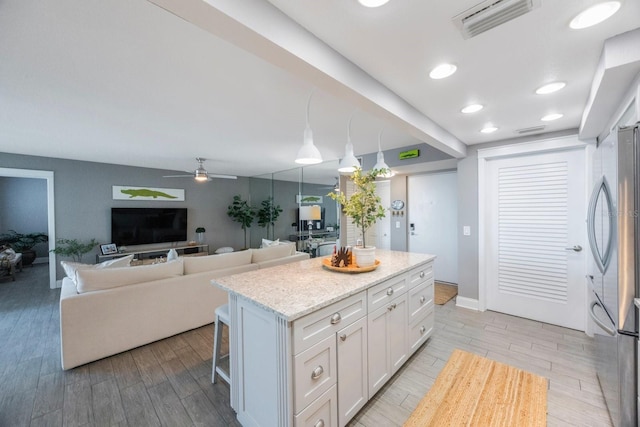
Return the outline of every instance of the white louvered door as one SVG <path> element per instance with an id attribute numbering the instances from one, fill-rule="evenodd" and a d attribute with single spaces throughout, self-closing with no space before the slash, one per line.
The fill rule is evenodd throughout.
<path id="1" fill-rule="evenodd" d="M 488 161 L 487 221 L 487 305 L 488 309 L 584 331 L 585 315 L 585 180 L 584 151 L 574 150 Z"/>

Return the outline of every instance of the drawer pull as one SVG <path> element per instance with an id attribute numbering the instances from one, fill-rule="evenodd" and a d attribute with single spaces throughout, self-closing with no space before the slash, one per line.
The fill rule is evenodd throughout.
<path id="1" fill-rule="evenodd" d="M 386 308 L 390 311 L 396 308 L 396 303 L 394 303 L 392 304 Z"/>
<path id="2" fill-rule="evenodd" d="M 422 327 L 421 325 L 420 332 L 421 335 L 425 333 L 426 329 L 423 325 Z"/>
<path id="3" fill-rule="evenodd" d="M 331 324 L 336 324 L 340 322 L 341 321 L 341 317 L 340 313 L 335 313 L 331 318 Z"/>
<path id="4" fill-rule="evenodd" d="M 420 299 L 420 303 L 423 304 L 424 304 L 424 303 L 426 300 L 425 296 L 421 296 Z"/>
<path id="5" fill-rule="evenodd" d="M 312 372 L 311 376 L 312 380 L 317 380 L 323 374 L 324 370 L 322 366 L 317 366 Z"/>
<path id="6" fill-rule="evenodd" d="M 419 275 L 421 277 L 419 278 L 424 278 L 425 274 L 424 271 L 421 271 Z"/>
<path id="7" fill-rule="evenodd" d="M 315 423 L 314 426 L 315 427 L 325 427 L 325 424 L 323 419 L 321 419 Z"/>
<path id="8" fill-rule="evenodd" d="M 347 337 L 346 334 L 341 334 L 340 337 L 341 340 L 344 341 L 345 341 Z"/>
<path id="9" fill-rule="evenodd" d="M 389 296 L 393 295 L 394 291 L 393 288 L 388 288 L 386 292 L 386 295 Z"/>

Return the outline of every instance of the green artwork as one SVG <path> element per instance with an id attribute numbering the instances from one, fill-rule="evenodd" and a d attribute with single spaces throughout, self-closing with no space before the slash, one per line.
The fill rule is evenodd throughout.
<path id="1" fill-rule="evenodd" d="M 420 157 L 419 156 L 419 149 L 412 149 L 414 150 L 410 150 L 399 153 L 399 160 L 401 160 Z"/>
<path id="2" fill-rule="evenodd" d="M 321 200 L 321 198 L 317 196 L 306 196 L 301 199 L 301 201 L 304 203 L 308 203 L 317 202 Z"/>
<path id="3" fill-rule="evenodd" d="M 119 192 L 131 196 L 128 198 L 143 197 L 151 197 L 155 199 L 159 197 L 164 198 L 170 199 L 174 199 L 178 198 L 163 192 L 147 189 L 123 189 Z"/>

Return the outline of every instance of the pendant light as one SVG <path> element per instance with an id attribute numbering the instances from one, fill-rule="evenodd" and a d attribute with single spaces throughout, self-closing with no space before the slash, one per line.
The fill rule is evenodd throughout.
<path id="1" fill-rule="evenodd" d="M 373 169 L 384 170 L 384 173 L 379 174 L 378 176 L 384 178 L 391 178 L 394 174 L 393 172 L 385 162 L 384 159 L 384 155 L 381 149 L 381 137 L 383 130 L 382 128 L 378 135 L 378 144 L 377 163 L 375 164 Z"/>
<path id="2" fill-rule="evenodd" d="M 309 123 L 309 114 L 310 102 L 313 94 L 313 90 L 308 99 L 306 114 L 306 126 L 304 132 L 303 146 L 299 150 L 295 162 L 299 164 L 317 164 L 322 162 L 322 157 L 319 151 L 313 142 L 313 135 Z"/>
<path id="3" fill-rule="evenodd" d="M 360 163 L 354 155 L 353 149 L 353 145 L 350 138 L 350 126 L 353 116 L 355 112 L 351 116 L 348 123 L 347 134 L 347 143 L 345 149 L 345 156 L 341 160 L 339 164 L 338 171 L 342 173 L 351 173 L 355 171 L 355 169 L 361 167 Z"/>

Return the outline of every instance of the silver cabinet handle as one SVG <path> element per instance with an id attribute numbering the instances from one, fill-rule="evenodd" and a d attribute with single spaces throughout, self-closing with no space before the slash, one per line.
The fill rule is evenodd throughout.
<path id="1" fill-rule="evenodd" d="M 425 296 L 421 296 L 420 299 L 420 303 L 423 304 L 424 304 L 424 303 L 426 300 Z"/>
<path id="2" fill-rule="evenodd" d="M 323 374 L 324 370 L 322 366 L 317 366 L 312 372 L 311 376 L 312 380 L 317 380 Z"/>
<path id="3" fill-rule="evenodd" d="M 425 274 L 424 271 L 421 271 L 419 276 L 421 277 L 419 278 L 424 278 Z"/>
<path id="4" fill-rule="evenodd" d="M 423 325 L 422 327 L 421 325 L 420 332 L 421 335 L 425 333 L 426 329 Z"/>
<path id="5" fill-rule="evenodd" d="M 341 334 L 340 337 L 341 340 L 344 341 L 345 341 L 347 337 L 346 334 Z"/>
<path id="6" fill-rule="evenodd" d="M 387 296 L 389 296 L 393 295 L 394 291 L 393 288 L 388 288 L 386 292 Z"/>
<path id="7" fill-rule="evenodd" d="M 391 304 L 391 305 L 387 307 L 388 311 L 390 311 L 396 308 L 396 303 L 395 303 Z"/>
<path id="8" fill-rule="evenodd" d="M 317 421 L 314 425 L 314 427 L 325 427 L 325 424 L 323 419 L 321 419 Z"/>
<path id="9" fill-rule="evenodd" d="M 331 318 L 331 324 L 336 324 L 340 322 L 341 321 L 341 317 L 340 313 L 335 313 Z"/>
<path id="10" fill-rule="evenodd" d="M 579 245 L 574 245 L 573 247 L 569 247 L 564 249 L 569 251 L 571 250 L 577 252 L 583 251 L 582 250 L 583 248 Z"/>

